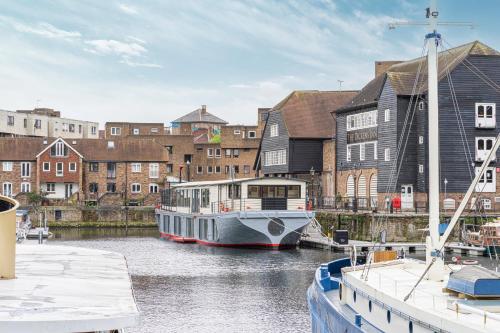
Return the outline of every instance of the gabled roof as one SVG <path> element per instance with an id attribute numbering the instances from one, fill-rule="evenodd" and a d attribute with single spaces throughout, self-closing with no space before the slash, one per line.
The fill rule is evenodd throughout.
<path id="1" fill-rule="evenodd" d="M 308 91 L 294 91 L 278 104 L 272 108 L 270 112 L 280 112 L 286 125 L 288 132 L 290 138 L 330 138 L 334 133 L 335 125 L 331 112 L 339 108 L 344 105 L 356 95 L 359 91 L 323 91 L 312 90 Z"/>
<path id="2" fill-rule="evenodd" d="M 338 110 L 340 112 L 375 104 L 379 98 L 386 80 L 390 82 L 392 87 L 397 95 L 424 94 L 427 90 L 427 57 L 422 57 L 400 63 L 390 66 L 386 73 L 377 77 L 371 81 L 344 107 Z M 438 54 L 438 80 L 442 79 L 450 72 L 463 62 L 470 56 L 500 56 L 499 52 L 484 44 L 478 41 L 474 41 L 448 50 L 443 51 Z M 414 88 L 416 77 L 420 67 L 419 80 Z"/>
<path id="3" fill-rule="evenodd" d="M 223 124 L 227 124 L 227 122 L 216 116 L 206 111 L 207 109 L 199 108 L 173 121 L 172 123 L 204 123 Z"/>
<path id="4" fill-rule="evenodd" d="M 83 157 L 75 148 L 70 145 L 62 138 L 57 138 L 49 144 L 41 151 L 35 156 L 38 157 L 43 154 L 43 153 L 49 149 L 58 142 L 62 142 L 70 149 L 74 152 L 81 158 L 83 158 Z"/>

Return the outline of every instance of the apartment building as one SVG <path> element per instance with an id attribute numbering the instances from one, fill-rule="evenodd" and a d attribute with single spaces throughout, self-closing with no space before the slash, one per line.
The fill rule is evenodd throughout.
<path id="1" fill-rule="evenodd" d="M 60 112 L 45 108 L 36 108 L 32 110 L 20 110 L 14 111 L 0 110 L 0 137 L 20 137 L 24 136 L 43 137 L 60 137 L 68 139 L 87 138 L 94 139 L 98 138 L 98 123 L 71 119 L 66 118 L 62 118 Z"/>
<path id="2" fill-rule="evenodd" d="M 427 79 L 425 75 L 420 76 L 416 91 L 414 85 L 419 69 L 427 66 L 425 57 L 393 64 L 370 82 L 347 105 L 337 110 L 337 192 L 357 203 L 360 208 L 384 208 L 395 197 L 400 197 L 403 210 L 424 210 L 428 207 L 427 198 L 428 185 L 427 104 Z M 496 136 L 499 132 L 500 119 L 496 114 L 496 107 L 500 102 L 500 93 L 490 82 L 500 82 L 500 53 L 480 42 L 476 41 L 439 53 L 439 78 L 440 165 L 442 207 L 450 209 L 457 207 L 486 155 L 491 149 Z M 474 209 L 480 206 L 489 211 L 500 202 L 500 171 L 497 160 L 490 165 L 478 186 L 470 208 Z M 404 149 L 398 149 L 398 144 L 402 139 L 407 142 Z M 399 177 L 393 173 L 400 167 Z M 478 199 L 482 205 L 475 205 Z"/>
<path id="3" fill-rule="evenodd" d="M 138 202 L 152 205 L 158 197 L 158 193 L 164 186 L 167 172 L 168 152 L 164 147 L 150 139 L 121 139 L 113 140 L 79 139 L 66 140 L 61 138 L 0 138 L 0 177 L 1 193 L 6 196 L 17 197 L 29 192 L 43 193 L 47 199 L 58 200 L 68 200 L 104 204 L 122 204 L 126 202 Z"/>
<path id="4" fill-rule="evenodd" d="M 163 123 L 144 123 L 122 122 L 107 122 L 105 125 L 105 132 L 104 137 L 110 139 L 117 138 L 121 138 L 131 136 L 140 136 L 165 135 L 165 127 Z"/>

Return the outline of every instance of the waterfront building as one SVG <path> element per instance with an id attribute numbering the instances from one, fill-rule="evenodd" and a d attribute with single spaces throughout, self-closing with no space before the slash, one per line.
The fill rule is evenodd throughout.
<path id="1" fill-rule="evenodd" d="M 387 208 L 387 204 L 395 197 L 400 197 L 403 210 L 427 210 L 428 172 L 427 164 L 428 148 L 426 140 L 427 122 L 427 92 L 426 59 L 418 58 L 413 60 L 391 64 L 369 83 L 345 106 L 336 110 L 337 118 L 337 145 L 336 149 L 337 163 L 337 192 L 352 205 L 355 201 L 359 208 Z M 498 87 L 500 80 L 500 53 L 480 42 L 476 41 L 439 53 L 439 94 L 440 112 L 441 192 L 442 208 L 453 209 L 457 207 L 482 161 L 493 145 L 494 140 L 499 131 L 499 120 L 496 116 L 496 107 L 500 102 L 500 93 Z M 472 199 L 471 209 L 481 208 L 487 211 L 500 204 L 500 175 L 497 162 L 493 162 L 476 190 L 481 205 L 476 205 L 476 198 Z M 390 178 L 393 168 L 400 168 L 399 177 Z M 421 73 L 416 87 L 413 81 Z M 398 147 L 398 142 L 403 142 L 404 146 Z M 413 92 L 417 97 L 411 98 Z"/>
<path id="2" fill-rule="evenodd" d="M 79 203 L 107 205 L 137 204 L 154 205 L 159 196 L 160 190 L 164 188 L 168 157 L 168 152 L 164 147 L 150 139 L 121 139 L 113 140 L 79 139 L 65 140 L 61 138 L 0 138 L 0 190 L 3 195 L 16 198 L 22 202 L 26 203 L 26 193 L 31 192 L 42 193 L 47 200 L 62 203 Z"/>
<path id="3" fill-rule="evenodd" d="M 106 122 L 105 126 L 105 130 L 104 137 L 108 139 L 113 139 L 126 137 L 131 136 L 144 136 L 163 135 L 165 132 L 165 127 L 163 123 L 146 123 L 124 122 Z"/>
<path id="4" fill-rule="evenodd" d="M 323 192 L 333 194 L 335 186 L 335 154 L 333 154 L 335 145 L 335 119 L 331 112 L 347 103 L 356 95 L 357 91 L 313 91 L 294 91 L 270 110 L 262 109 L 259 113 L 259 118 L 264 124 L 258 154 L 254 166 L 262 176 L 267 176 L 297 178 L 310 181 L 309 189 L 310 195 L 315 198 L 320 198 Z"/>
<path id="5" fill-rule="evenodd" d="M 92 139 L 97 139 L 99 134 L 98 131 L 98 123 L 86 121 L 62 118 L 60 111 L 56 111 L 52 109 L 44 108 L 36 108 L 32 110 L 20 110 L 14 111 L 0 110 L 0 137 L 20 137 L 24 136 L 41 137 L 59 137 L 67 139 L 87 138 Z"/>

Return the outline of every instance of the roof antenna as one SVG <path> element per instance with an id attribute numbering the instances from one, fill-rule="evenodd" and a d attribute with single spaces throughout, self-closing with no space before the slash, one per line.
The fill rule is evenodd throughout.
<path id="1" fill-rule="evenodd" d="M 339 91 L 342 91 L 342 83 L 345 81 L 341 80 L 337 80 L 339 84 Z"/>

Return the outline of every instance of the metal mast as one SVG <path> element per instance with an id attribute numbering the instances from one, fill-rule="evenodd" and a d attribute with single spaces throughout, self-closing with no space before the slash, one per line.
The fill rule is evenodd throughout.
<path id="1" fill-rule="evenodd" d="M 426 241 L 427 245 L 426 261 L 428 265 L 434 262 L 429 270 L 428 279 L 440 282 L 443 278 L 444 268 L 444 263 L 442 255 L 438 249 L 439 241 L 440 204 L 439 173 L 439 160 L 440 156 L 439 141 L 439 117 L 438 94 L 438 55 L 437 49 L 441 40 L 437 30 L 438 11 L 437 10 L 437 0 L 431 0 L 427 13 L 430 31 L 426 36 L 428 51 L 427 59 L 428 65 L 428 141 L 429 163 L 429 235 Z"/>

